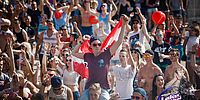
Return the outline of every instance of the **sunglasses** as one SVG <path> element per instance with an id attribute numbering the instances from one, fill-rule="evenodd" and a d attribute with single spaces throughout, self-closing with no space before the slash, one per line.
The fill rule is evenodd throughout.
<path id="1" fill-rule="evenodd" d="M 51 73 L 47 74 L 51 77 L 55 75 L 53 74 L 49 74 Z"/>
<path id="2" fill-rule="evenodd" d="M 131 53 L 137 53 L 137 51 L 133 50 L 132 49 Z"/>
<path id="3" fill-rule="evenodd" d="M 70 55 L 68 54 L 62 54 L 63 57 L 68 57 Z"/>
<path id="4" fill-rule="evenodd" d="M 93 44 L 94 47 L 101 46 L 101 43 L 97 43 L 99 44 Z"/>
<path id="5" fill-rule="evenodd" d="M 131 96 L 131 98 L 136 100 L 140 100 L 140 97 L 138 96 Z"/>
<path id="6" fill-rule="evenodd" d="M 66 62 L 72 62 L 72 59 L 66 59 Z"/>
<path id="7" fill-rule="evenodd" d="M 68 30 L 66 29 L 60 29 L 63 30 Z"/>
<path id="8" fill-rule="evenodd" d="M 172 53 L 170 54 L 173 58 L 174 57 L 178 56 L 178 53 Z"/>
<path id="9" fill-rule="evenodd" d="M 100 6 L 103 7 L 105 7 L 105 5 Z"/>
<path id="10" fill-rule="evenodd" d="M 149 58 L 152 57 L 148 54 L 144 54 L 143 57 L 145 58 Z"/>
<path id="11" fill-rule="evenodd" d="M 156 36 L 162 37 L 164 35 L 160 34 L 156 34 Z"/>

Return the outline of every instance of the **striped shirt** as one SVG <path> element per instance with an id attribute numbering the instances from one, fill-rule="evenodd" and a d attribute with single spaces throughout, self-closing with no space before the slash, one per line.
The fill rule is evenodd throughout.
<path id="1" fill-rule="evenodd" d="M 43 40 L 42 47 L 40 53 L 40 54 L 44 54 L 44 43 L 50 43 L 50 46 L 54 46 L 57 45 L 58 40 L 57 42 L 57 36 L 56 38 L 57 31 L 54 31 L 52 35 L 53 36 L 48 37 L 47 35 L 47 31 L 45 31 L 43 36 Z"/>

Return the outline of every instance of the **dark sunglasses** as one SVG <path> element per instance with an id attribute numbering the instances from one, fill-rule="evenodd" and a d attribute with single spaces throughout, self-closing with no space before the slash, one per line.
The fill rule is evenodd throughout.
<path id="1" fill-rule="evenodd" d="M 55 75 L 53 74 L 47 74 L 51 77 Z"/>
<path id="2" fill-rule="evenodd" d="M 97 43 L 99 44 L 93 44 L 94 47 L 96 47 L 98 46 L 96 45 L 101 46 L 101 43 Z"/>
<path id="3" fill-rule="evenodd" d="M 62 54 L 63 57 L 68 57 L 70 55 L 68 54 Z"/>
<path id="4" fill-rule="evenodd" d="M 64 30 L 68 30 L 66 29 L 60 29 L 63 31 Z"/>
<path id="5" fill-rule="evenodd" d="M 133 50 L 132 49 L 131 53 L 137 53 L 137 51 Z"/>
<path id="6" fill-rule="evenodd" d="M 72 62 L 72 59 L 66 59 L 66 62 Z"/>
<path id="7" fill-rule="evenodd" d="M 178 53 L 171 53 L 170 55 L 174 57 L 178 56 Z"/>
<path id="8" fill-rule="evenodd" d="M 105 5 L 100 6 L 103 7 L 105 7 Z"/>
<path id="9" fill-rule="evenodd" d="M 140 100 L 140 97 L 138 96 L 131 96 L 131 98 L 136 100 Z"/>

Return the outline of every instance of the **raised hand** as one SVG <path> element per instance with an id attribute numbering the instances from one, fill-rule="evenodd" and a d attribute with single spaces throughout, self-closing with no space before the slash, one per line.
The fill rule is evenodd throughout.
<path id="1" fill-rule="evenodd" d="M 122 17 L 122 25 L 124 25 L 128 24 L 129 18 L 127 15 L 123 14 L 122 13 L 121 19 Z"/>
<path id="2" fill-rule="evenodd" d="M 25 58 L 26 57 L 26 53 L 25 50 L 21 50 L 22 57 Z"/>
<path id="3" fill-rule="evenodd" d="M 50 45 L 50 43 L 44 42 L 44 49 L 45 51 L 49 51 Z"/>
<path id="4" fill-rule="evenodd" d="M 74 28 L 78 28 L 78 26 L 76 22 L 73 22 L 73 24 Z"/>

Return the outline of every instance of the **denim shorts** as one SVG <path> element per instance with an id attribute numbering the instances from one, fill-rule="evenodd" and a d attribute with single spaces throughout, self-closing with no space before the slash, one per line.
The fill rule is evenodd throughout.
<path id="1" fill-rule="evenodd" d="M 93 34 L 93 30 L 92 26 L 87 26 L 89 27 L 82 26 L 81 28 L 81 32 L 83 36 L 86 35 L 92 36 Z"/>

